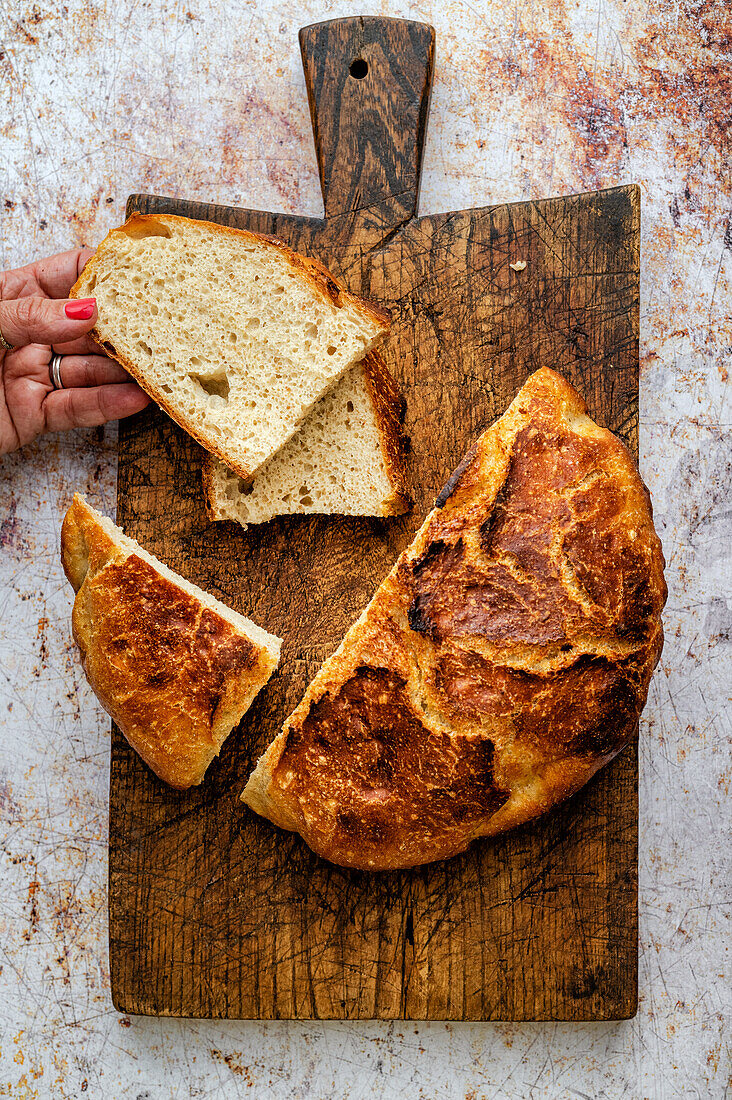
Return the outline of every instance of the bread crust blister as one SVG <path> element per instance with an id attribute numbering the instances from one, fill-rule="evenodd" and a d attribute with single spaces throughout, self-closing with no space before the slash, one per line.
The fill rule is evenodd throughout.
<path id="1" fill-rule="evenodd" d="M 587 416 L 584 402 L 565 380 L 547 368 L 531 376 L 504 415 L 482 434 L 440 494 L 432 511 L 335 654 L 325 663 L 279 735 L 260 760 L 242 796 L 249 806 L 284 828 L 298 831 L 316 853 L 340 865 L 370 869 L 407 867 L 459 854 L 477 837 L 497 834 L 536 817 L 576 791 L 633 739 L 663 642 L 661 612 L 666 598 L 661 545 L 654 528 L 649 494 L 625 445 Z"/>

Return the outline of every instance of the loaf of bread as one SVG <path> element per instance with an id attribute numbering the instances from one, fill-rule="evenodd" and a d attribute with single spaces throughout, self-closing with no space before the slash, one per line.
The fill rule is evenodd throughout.
<path id="1" fill-rule="evenodd" d="M 583 401 L 564 379 L 544 368 L 530 377 L 504 415 L 483 433 L 442 490 L 430 515 L 334 655 L 326 662 L 252 775 L 242 796 L 249 806 L 281 827 L 299 832 L 316 852 L 337 864 L 369 869 L 408 867 L 462 853 L 474 838 L 496 834 L 534 818 L 577 790 L 633 738 L 663 641 L 661 612 L 666 597 L 661 546 L 653 525 L 649 495 L 624 444 L 589 418 Z"/>
<path id="2" fill-rule="evenodd" d="M 166 567 L 76 494 L 62 526 L 61 549 L 64 570 L 76 593 L 72 619 L 73 632 L 92 689 L 134 749 L 161 779 L 179 790 L 200 783 L 208 766 L 278 664 L 281 641 Z"/>
<path id="3" fill-rule="evenodd" d="M 209 516 L 214 520 L 231 520 L 245 526 L 264 522 L 276 516 L 303 513 L 385 516 L 401 514 L 410 504 L 405 487 L 403 444 L 400 425 L 402 398 L 378 351 L 370 353 L 359 365 L 351 368 L 317 404 L 298 431 L 248 484 L 222 463 L 207 454 L 203 463 L 203 482 Z"/>
<path id="4" fill-rule="evenodd" d="M 96 296 L 99 316 L 93 335 L 175 421 L 243 479 L 251 477 L 284 444 L 327 389 L 383 339 L 389 329 L 389 313 L 346 292 L 318 262 L 300 256 L 275 239 L 215 224 L 162 214 L 153 216 L 135 215 L 102 242 L 72 290 L 72 297 Z"/>

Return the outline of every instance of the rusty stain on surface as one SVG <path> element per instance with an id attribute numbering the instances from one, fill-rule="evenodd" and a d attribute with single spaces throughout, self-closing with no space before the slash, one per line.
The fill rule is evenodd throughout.
<path id="1" fill-rule="evenodd" d="M 228 1067 L 232 1074 L 238 1077 L 243 1077 L 247 1087 L 253 1087 L 255 1083 L 252 1079 L 249 1068 L 242 1060 L 243 1056 L 241 1051 L 224 1054 L 214 1047 L 210 1053 L 213 1060 L 224 1064 Z"/>
<path id="2" fill-rule="evenodd" d="M 436 1100 L 461 1095 L 722 1096 L 730 1067 L 725 1024 L 732 1012 L 723 952 L 730 851 L 720 838 L 730 789 L 729 714 L 732 534 L 729 367 L 732 356 L 732 5 L 726 0 L 536 0 L 531 4 L 376 5 L 376 10 L 434 23 L 437 33 L 437 65 L 421 193 L 422 213 L 639 182 L 642 192 L 641 453 L 669 566 L 668 641 L 641 728 L 640 1007 L 636 1021 L 604 1026 L 303 1025 L 153 1021 L 116 1016 L 110 1005 L 105 936 L 108 724 L 86 687 L 69 631 L 70 594 L 58 563 L 59 522 L 75 488 L 111 514 L 114 508 L 114 427 L 43 440 L 0 462 L 0 554 L 3 616 L 0 769 L 0 817 L 3 833 L 3 895 L 0 912 L 5 1031 L 18 1039 L 0 1044 L 0 1097 L 227 1095 L 247 1085 L 257 1097 L 414 1095 Z M 0 209 L 3 267 L 79 244 L 94 244 L 122 218 L 128 193 L 146 191 L 319 216 L 321 202 L 296 34 L 299 25 L 353 12 L 344 0 L 295 6 L 287 0 L 138 4 L 104 0 L 24 1 L 0 9 L 0 127 L 4 157 Z"/>

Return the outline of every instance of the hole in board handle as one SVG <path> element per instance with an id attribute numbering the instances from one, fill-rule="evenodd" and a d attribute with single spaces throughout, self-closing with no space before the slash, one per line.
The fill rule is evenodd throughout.
<path id="1" fill-rule="evenodd" d="M 369 67 L 367 61 L 361 58 L 356 58 L 351 64 L 349 70 L 351 76 L 357 79 L 362 79 L 367 75 Z"/>

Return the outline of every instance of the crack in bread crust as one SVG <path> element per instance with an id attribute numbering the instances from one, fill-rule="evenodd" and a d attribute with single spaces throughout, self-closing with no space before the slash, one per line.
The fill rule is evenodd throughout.
<path id="1" fill-rule="evenodd" d="M 624 444 L 587 417 L 583 401 L 561 377 L 545 368 L 532 375 L 505 414 L 480 437 L 439 496 L 438 503 L 335 654 L 325 664 L 253 774 L 243 796 L 259 812 L 300 833 L 313 849 L 338 864 L 375 869 L 411 866 L 462 852 L 474 837 L 498 833 L 533 818 L 573 793 L 632 739 L 662 647 L 661 611 L 666 597 L 661 546 L 654 529 L 649 495 Z"/>

